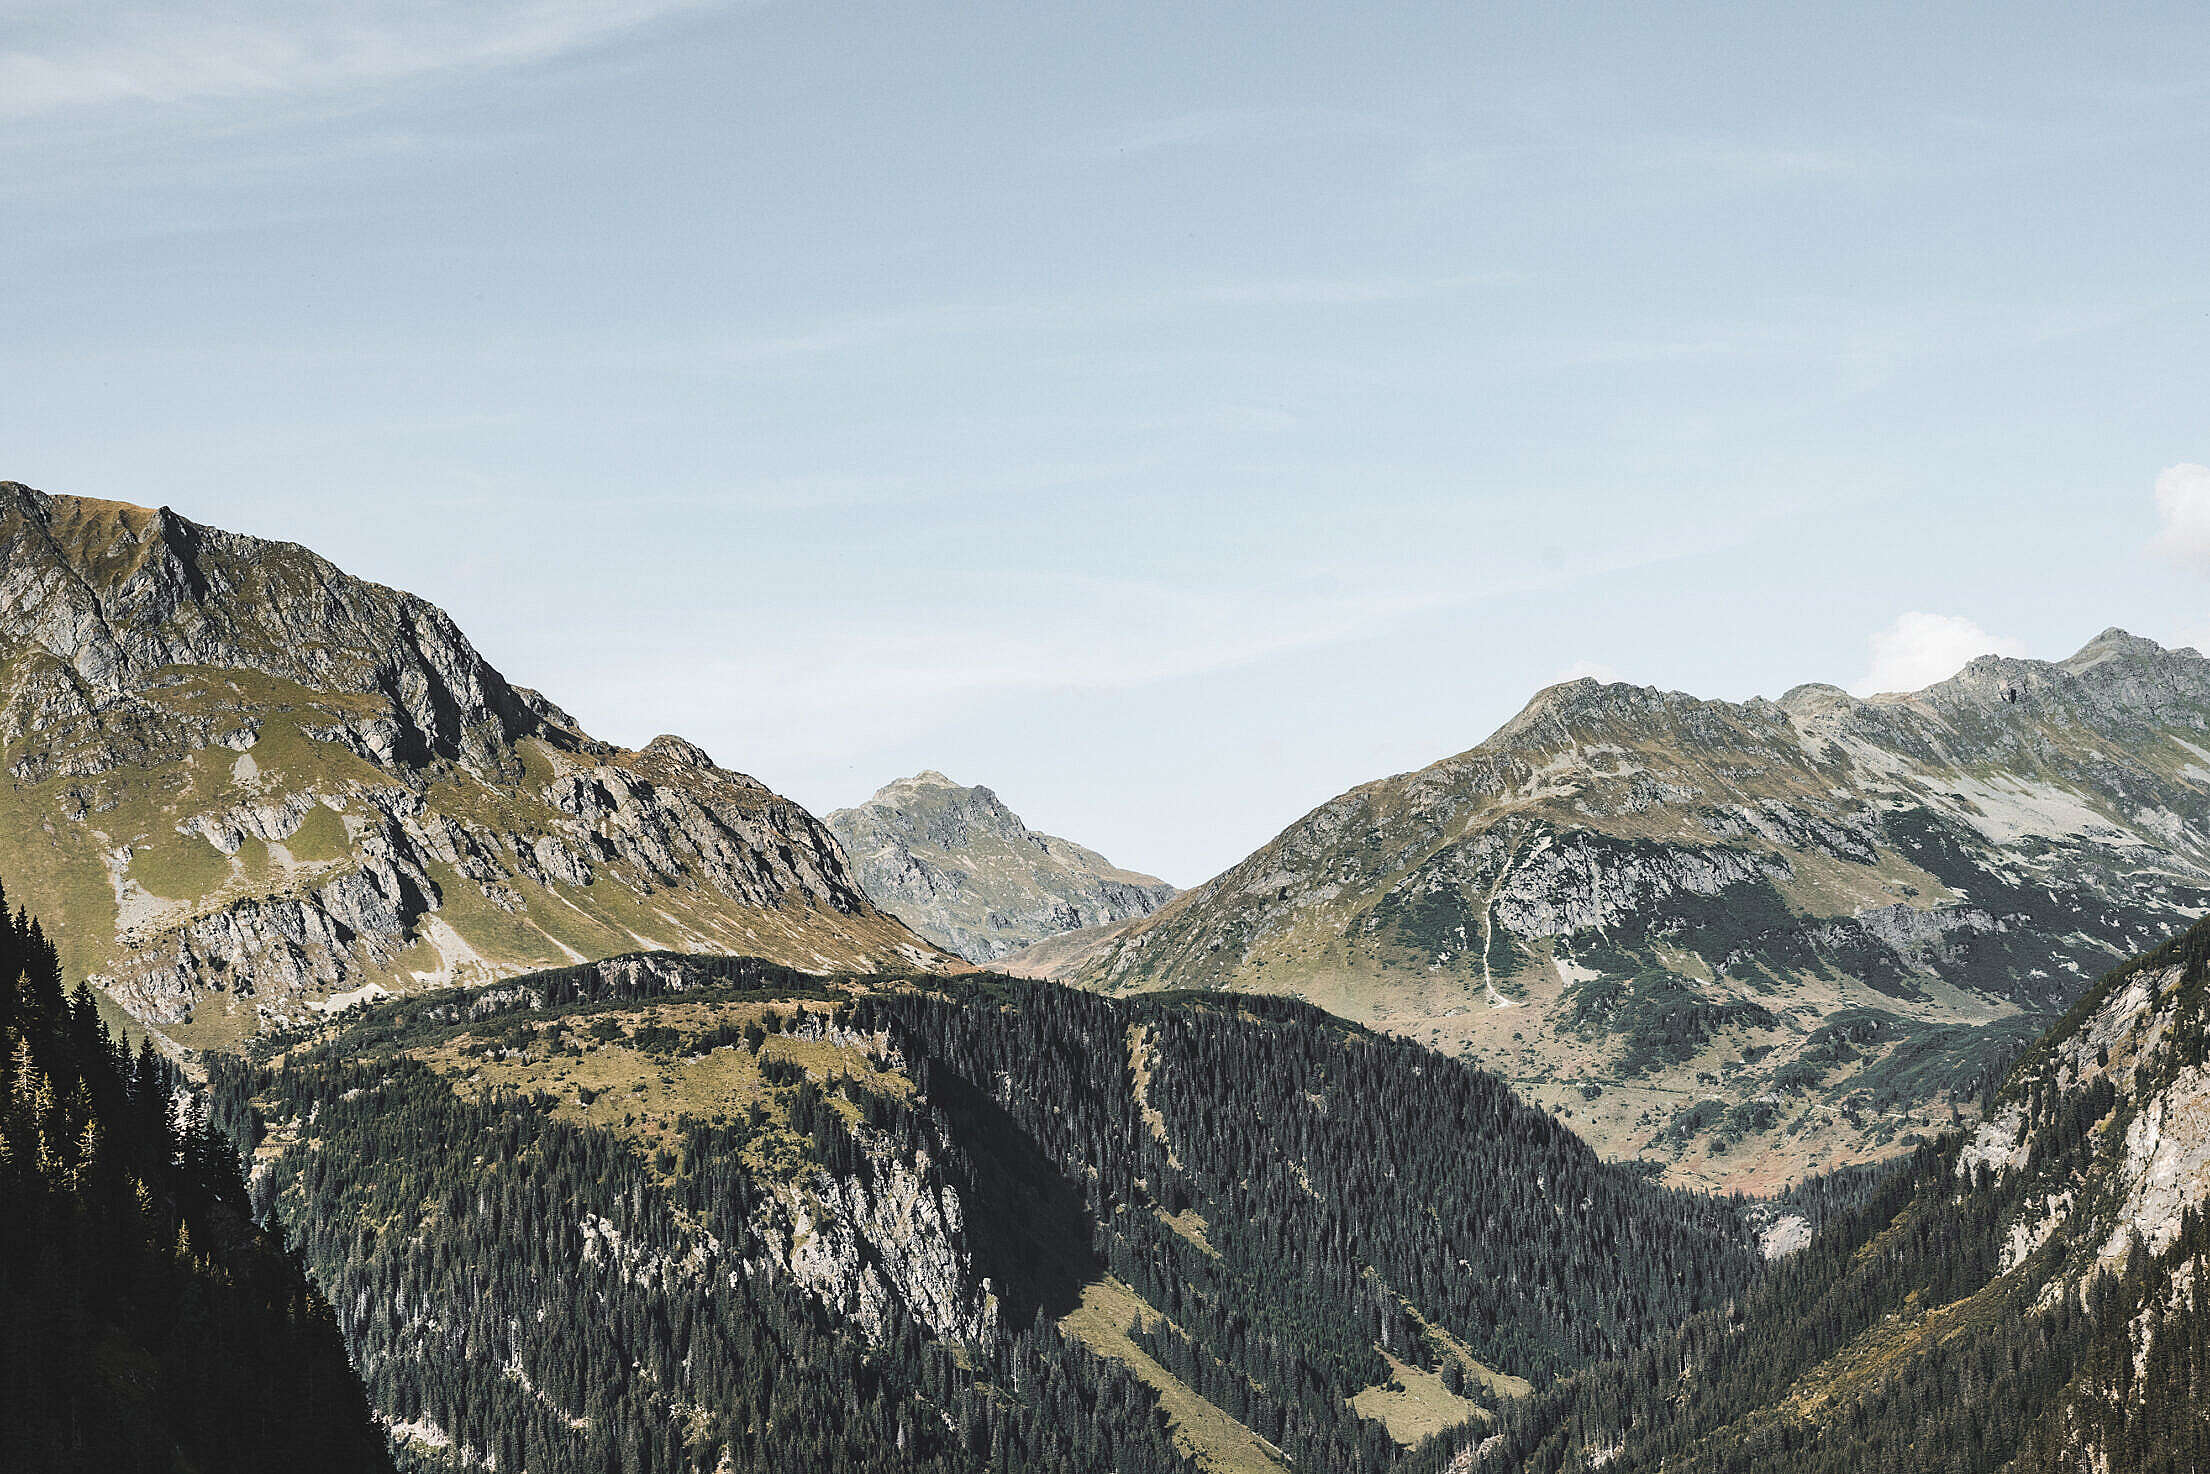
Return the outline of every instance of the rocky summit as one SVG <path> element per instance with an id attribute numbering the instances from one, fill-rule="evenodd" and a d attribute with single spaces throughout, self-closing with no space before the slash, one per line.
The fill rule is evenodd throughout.
<path id="1" fill-rule="evenodd" d="M 71 976 L 87 976 L 132 1014 L 184 1043 L 207 1044 L 380 992 L 498 978 L 517 971 L 654 947 L 741 952 L 812 970 L 934 967 L 953 961 L 869 903 L 830 832 L 800 807 L 673 736 L 631 752 L 591 738 L 560 708 L 491 668 L 444 612 L 416 597 L 350 576 L 306 549 L 205 527 L 167 510 L 54 495 L 0 482 L 0 828 L 21 899 L 65 937 Z"/>
<path id="2" fill-rule="evenodd" d="M 1737 704 L 1588 679 L 1547 689 L 1482 745 L 1419 771 L 1365 785 L 1320 806 L 1240 864 L 1140 921 L 1057 941 L 1008 965 L 1113 991 L 1192 986 L 1284 993 L 1489 1064 L 1613 1156 L 1639 1157 L 1681 1182 L 1760 1188 L 1841 1164 L 1889 1155 L 1972 1109 L 1994 1072 L 2108 968 L 2210 910 L 2210 659 L 2110 630 L 2061 663 L 1986 657 L 1925 691 L 1860 700 L 1827 685 Z"/>
<path id="3" fill-rule="evenodd" d="M 1050 936 L 1145 917 L 1175 894 L 1173 887 L 1155 877 L 1121 869 L 1082 845 L 1032 830 L 988 788 L 962 786 L 932 769 L 891 783 L 859 807 L 832 812 L 825 821 L 842 843 L 865 891 L 924 937 L 976 963 L 989 962 Z"/>

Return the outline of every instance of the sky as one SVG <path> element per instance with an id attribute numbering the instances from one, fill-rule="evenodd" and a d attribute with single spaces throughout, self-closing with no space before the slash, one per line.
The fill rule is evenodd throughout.
<path id="1" fill-rule="evenodd" d="M 493 663 L 619 743 L 673 730 L 823 813 L 924 766 L 993 787 L 1031 823 L 1186 886 L 1207 878 L 1343 788 L 1470 748 L 1549 682 L 1588 674 L 1737 699 L 1822 680 L 1863 692 L 1926 685 L 1983 651 L 2061 659 L 2108 625 L 2210 649 L 2210 19 L 2204 7 L 1884 7 L 712 4 L 702 0 L 381 0 L 318 4 L 0 0 L 0 476 L 293 541 L 448 608 Z"/>

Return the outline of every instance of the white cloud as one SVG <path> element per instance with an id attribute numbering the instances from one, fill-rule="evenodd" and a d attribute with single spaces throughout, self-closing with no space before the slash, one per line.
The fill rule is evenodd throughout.
<path id="1" fill-rule="evenodd" d="M 2166 469 L 2155 479 L 2154 497 L 2160 526 L 2152 544 L 2154 550 L 2173 561 L 2210 572 L 2210 466 L 2182 462 Z"/>
<path id="2" fill-rule="evenodd" d="M 432 71 L 517 64 L 552 57 L 635 27 L 700 0 L 354 0 L 350 3 L 271 6 L 236 0 L 198 0 L 194 3 L 140 6 L 74 3 L 9 6 L 9 44 L 0 53 L 0 115 L 19 116 L 103 104 L 309 92 L 364 83 L 387 82 Z"/>
<path id="3" fill-rule="evenodd" d="M 1869 637 L 1870 668 L 1851 688 L 1859 695 L 1915 691 L 1951 677 L 1971 660 L 1986 653 L 2020 657 L 2026 652 L 2021 641 L 1991 634 L 1965 617 L 1914 611 L 1901 614 L 1892 624 Z"/>

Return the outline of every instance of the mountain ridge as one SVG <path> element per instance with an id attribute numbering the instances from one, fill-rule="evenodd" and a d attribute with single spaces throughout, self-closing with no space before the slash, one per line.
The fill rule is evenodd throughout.
<path id="1" fill-rule="evenodd" d="M 2068 1005 L 2085 979 L 2210 909 L 2210 660 L 2107 630 L 2063 663 L 1984 657 L 1924 691 L 1864 700 L 1816 684 L 1737 704 L 1592 679 L 1547 687 L 1483 743 L 1417 770 L 1357 786 L 1314 809 L 1237 865 L 1118 931 L 1059 939 L 1049 957 L 1011 956 L 1006 966 L 1110 991 L 1192 986 L 1290 992 L 1344 1015 L 1482 1058 L 1617 1153 L 1659 1161 L 1679 1180 L 1754 1186 L 1892 1152 L 1977 1098 L 1977 1077 Z"/>
<path id="2" fill-rule="evenodd" d="M 747 952 L 818 969 L 951 965 L 949 959 L 872 906 L 850 874 L 835 838 L 810 814 L 749 776 L 716 767 L 697 745 L 666 735 L 632 753 L 592 738 L 546 697 L 508 682 L 435 604 L 349 575 L 308 549 L 204 526 L 166 509 L 57 496 L 0 482 L 0 762 L 11 780 L 0 797 L 0 834 L 24 850 L 30 899 L 72 942 L 71 964 L 137 1017 L 186 1043 L 219 1042 L 344 996 L 476 979 L 657 944 Z"/>

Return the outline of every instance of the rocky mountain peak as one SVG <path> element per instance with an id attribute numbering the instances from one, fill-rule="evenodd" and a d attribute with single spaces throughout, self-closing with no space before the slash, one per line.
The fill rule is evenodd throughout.
<path id="1" fill-rule="evenodd" d="M 2160 664 L 2166 657 L 2177 652 L 2169 651 L 2153 640 L 2133 635 L 2119 627 L 2113 626 L 2102 631 L 2061 664 L 2076 675 L 2092 667 L 2114 660 L 2130 660 L 2145 664 Z"/>
<path id="2" fill-rule="evenodd" d="M 860 806 L 830 814 L 826 822 L 842 843 L 869 897 L 922 934 L 974 961 L 992 961 L 1048 936 L 1147 915 L 1175 892 L 1156 877 L 1123 870 L 1079 844 L 1031 830 L 989 787 L 963 785 L 931 768 L 886 785 Z"/>
<path id="3" fill-rule="evenodd" d="M 938 770 L 928 769 L 885 785 L 862 806 L 887 831 L 914 843 L 948 849 L 965 848 L 977 834 L 990 835 L 1016 845 L 1043 846 L 1045 837 L 1031 833 L 1022 821 L 989 787 L 963 785 Z"/>
<path id="4" fill-rule="evenodd" d="M 305 548 L 207 528 L 167 509 L 47 494 L 14 482 L 0 482 L 0 646 L 28 646 L 51 655 L 85 699 L 97 704 L 136 689 L 158 671 L 183 666 L 251 670 L 315 690 L 387 698 L 396 720 L 355 734 L 383 761 L 416 766 L 440 758 L 488 771 L 507 767 L 501 748 L 551 726 L 478 653 L 444 612 L 413 596 L 347 575 Z"/>
<path id="5" fill-rule="evenodd" d="M 1588 676 L 1542 688 L 1484 744 L 1498 748 L 1550 745 L 1571 739 L 1576 728 L 1611 715 L 1644 712 L 1665 701 L 1668 693 L 1626 683 L 1605 683 Z"/>
<path id="6" fill-rule="evenodd" d="M 697 745 L 673 734 L 660 734 L 652 739 L 642 751 L 646 756 L 659 758 L 677 766 L 712 771 L 717 767 L 709 755 Z"/>
<path id="7" fill-rule="evenodd" d="M 22 886 L 80 949 L 68 962 L 136 1015 L 188 1043 L 297 1018 L 332 997 L 497 977 L 516 971 L 661 946 L 756 955 L 815 970 L 942 966 L 948 959 L 866 902 L 834 839 L 810 813 L 667 734 L 631 753 L 588 737 L 554 702 L 505 681 L 442 610 L 418 597 L 349 575 L 304 547 L 213 529 L 165 509 L 52 495 L 0 482 L 0 764 L 10 781 L 0 808 L 0 846 L 38 858 Z"/>
<path id="8" fill-rule="evenodd" d="M 1828 683 L 1801 683 L 1789 689 L 1780 698 L 1777 704 L 1791 715 L 1818 715 L 1851 708 L 1859 704 L 1858 699 L 1842 688 Z"/>

